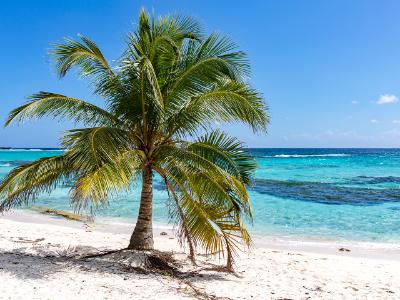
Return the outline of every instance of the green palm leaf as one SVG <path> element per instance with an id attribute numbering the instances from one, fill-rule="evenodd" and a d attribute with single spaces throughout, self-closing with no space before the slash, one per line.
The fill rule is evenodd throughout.
<path id="1" fill-rule="evenodd" d="M 3 180 L 0 185 L 0 198 L 3 199 L 0 205 L 0 212 L 34 201 L 38 195 L 51 191 L 60 183 L 68 179 L 74 174 L 74 170 L 71 165 L 68 159 L 65 155 L 45 158 L 26 164 L 17 167 L 10 172 Z"/>
<path id="2" fill-rule="evenodd" d="M 49 53 L 54 57 L 58 75 L 63 78 L 69 70 L 74 66 L 78 66 L 80 69 L 80 74 L 83 76 L 89 76 L 99 74 L 105 72 L 109 74 L 114 73 L 100 50 L 95 43 L 82 35 L 78 35 L 83 42 L 76 41 L 72 39 L 66 38 L 63 43 L 55 44 L 52 51 Z"/>
<path id="3" fill-rule="evenodd" d="M 132 145 L 127 131 L 118 128 L 110 127 L 93 127 L 95 128 L 76 129 L 68 131 L 66 135 L 63 137 L 62 144 L 67 150 L 66 154 L 77 169 L 86 170 L 91 170 L 96 169 L 105 163 L 112 161 L 121 154 L 131 149 Z"/>
<path id="4" fill-rule="evenodd" d="M 124 189 L 128 189 L 138 173 L 141 169 L 143 161 L 142 152 L 135 150 L 128 150 L 106 162 L 91 172 L 80 172 L 76 184 L 73 189 L 71 197 L 72 203 L 77 211 L 88 208 L 97 208 L 107 204 L 110 196 L 114 195 Z"/>
<path id="5" fill-rule="evenodd" d="M 58 94 L 45 92 L 40 92 L 40 93 L 32 95 L 29 102 L 11 111 L 4 125 L 7 126 L 14 122 L 22 122 L 28 119 L 40 118 L 46 116 L 57 117 L 63 119 L 73 120 L 76 122 L 81 122 L 92 125 L 112 125 L 116 126 L 123 125 L 114 115 L 94 105 L 79 99 L 73 98 Z"/>
<path id="6" fill-rule="evenodd" d="M 189 98 L 185 105 L 166 121 L 170 134 L 177 134 L 182 135 L 187 131 L 194 134 L 200 127 L 207 129 L 215 122 L 241 122 L 247 124 L 256 132 L 261 132 L 266 131 L 266 126 L 269 118 L 266 112 L 266 106 L 261 96 L 245 84 L 235 81 L 219 79 L 213 86 L 199 95 Z"/>
<path id="7" fill-rule="evenodd" d="M 238 178 L 246 184 L 251 184 L 251 177 L 257 167 L 255 159 L 244 148 L 243 144 L 233 137 L 230 137 L 226 134 L 216 130 L 202 136 L 196 141 L 188 146 L 191 150 L 202 155 L 203 157 L 207 157 L 230 174 Z"/>

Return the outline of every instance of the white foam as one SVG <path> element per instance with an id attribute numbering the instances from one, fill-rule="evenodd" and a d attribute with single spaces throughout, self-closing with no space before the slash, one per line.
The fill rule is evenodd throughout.
<path id="1" fill-rule="evenodd" d="M 28 149 L 24 148 L 13 148 L 9 149 L 0 149 L 0 151 L 9 152 L 7 151 L 22 152 L 56 152 L 62 152 L 65 150 L 59 149 L 48 149 L 32 148 Z"/>
<path id="2" fill-rule="evenodd" d="M 262 157 L 277 158 L 299 158 L 318 157 L 342 157 L 351 156 L 348 154 L 341 153 L 339 154 L 313 154 L 309 155 L 291 154 L 282 154 L 270 156 L 264 156 Z"/>

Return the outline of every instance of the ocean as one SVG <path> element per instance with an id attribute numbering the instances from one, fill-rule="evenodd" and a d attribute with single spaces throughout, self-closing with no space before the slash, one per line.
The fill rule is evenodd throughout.
<path id="1" fill-rule="evenodd" d="M 248 187 L 252 204 L 254 219 L 252 224 L 248 224 L 251 232 L 289 238 L 308 238 L 322 240 L 343 240 L 373 242 L 400 243 L 400 149 L 291 149 L 248 149 L 256 157 L 258 165 L 253 186 Z M 122 193 L 110 199 L 109 206 L 96 212 L 99 217 L 114 218 L 122 221 L 133 220 L 137 215 L 140 187 L 138 182 L 133 192 Z M 62 150 L 52 149 L 0 149 L 0 179 L 16 166 L 39 158 L 61 154 Z M 160 179 L 155 177 L 154 192 L 154 218 L 157 223 L 168 223 L 168 196 Z M 59 187 L 49 195 L 44 195 L 38 198 L 34 205 L 42 205 L 65 210 L 71 210 L 68 198 L 68 187 Z"/>

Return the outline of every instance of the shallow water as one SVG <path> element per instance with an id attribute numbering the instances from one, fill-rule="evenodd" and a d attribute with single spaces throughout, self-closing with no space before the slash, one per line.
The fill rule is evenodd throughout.
<path id="1" fill-rule="evenodd" d="M 257 160 L 259 167 L 255 175 L 255 181 L 250 191 L 254 217 L 253 231 L 282 236 L 308 237 L 322 239 L 340 239 L 385 242 L 400 242 L 400 149 L 250 149 Z M 26 149 L 22 150 L 13 149 L 9 150 L 0 150 L 0 177 L 4 176 L 13 168 L 25 162 L 48 156 L 59 155 L 61 151 L 54 150 Z M 123 193 L 110 200 L 110 204 L 107 208 L 99 210 L 98 215 L 106 217 L 114 217 L 127 219 L 136 217 L 138 205 L 140 184 L 136 184 L 136 192 Z M 168 196 L 160 179 L 156 178 L 154 194 L 155 201 L 154 208 L 155 221 L 160 222 L 168 221 Z M 60 187 L 50 195 L 44 195 L 35 203 L 61 209 L 70 209 L 68 198 L 68 187 Z"/>

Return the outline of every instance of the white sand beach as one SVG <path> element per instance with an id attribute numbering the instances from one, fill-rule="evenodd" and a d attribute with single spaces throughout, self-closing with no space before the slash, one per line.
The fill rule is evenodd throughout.
<path id="1" fill-rule="evenodd" d="M 266 237 L 256 237 L 254 249 L 248 254 L 243 253 L 236 261 L 237 276 L 205 269 L 224 261 L 199 255 L 199 267 L 193 267 L 186 260 L 181 268 L 186 271 L 195 270 L 195 274 L 179 279 L 168 276 L 140 273 L 110 262 L 103 258 L 80 260 L 75 255 L 94 253 L 98 251 L 123 248 L 128 243 L 130 226 L 119 224 L 96 223 L 88 227 L 81 223 L 23 211 L 16 211 L 0 217 L 0 299 L 204 299 L 208 295 L 209 299 L 400 299 L 400 246 L 395 245 L 391 248 L 383 248 L 377 244 L 363 245 L 347 244 L 342 246 L 352 251 L 348 252 L 337 250 L 342 244 L 333 242 L 317 243 L 278 240 Z M 173 251 L 176 258 L 183 261 L 186 256 L 179 247 L 171 228 L 158 228 L 155 233 L 155 247 L 161 250 Z M 165 231 L 168 235 L 160 235 L 160 231 Z"/>

